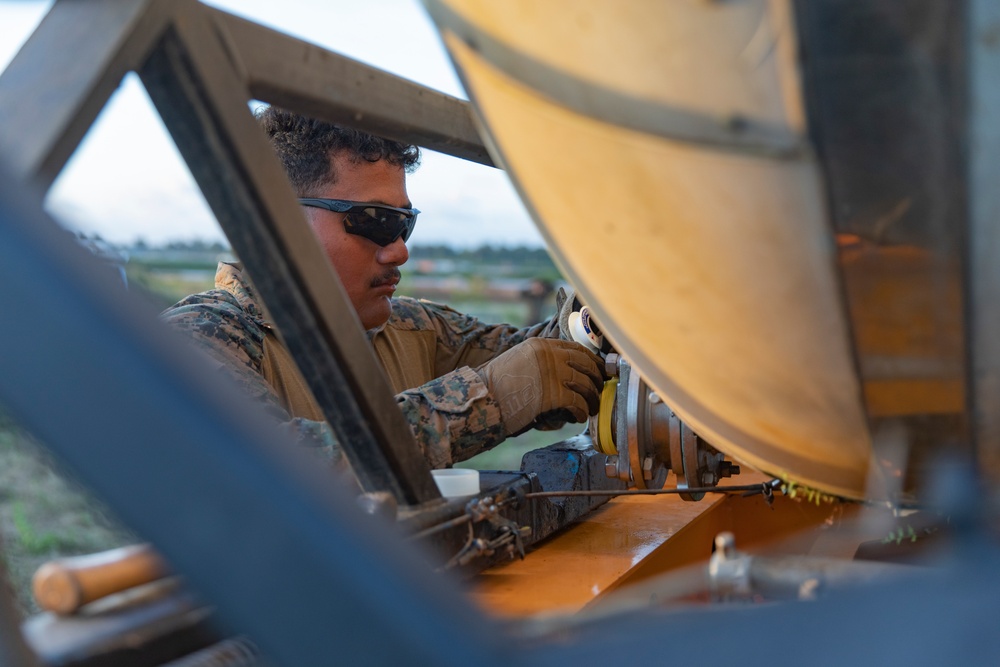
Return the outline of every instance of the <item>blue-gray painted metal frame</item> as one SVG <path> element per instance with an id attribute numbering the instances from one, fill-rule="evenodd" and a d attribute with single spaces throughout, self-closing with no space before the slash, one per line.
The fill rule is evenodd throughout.
<path id="1" fill-rule="evenodd" d="M 224 622 L 252 636 L 279 665 L 327 664 L 337 655 L 359 664 L 465 665 L 472 655 L 480 665 L 505 663 L 500 628 L 461 600 L 451 579 L 431 576 L 421 555 L 377 519 L 364 516 L 325 466 L 316 467 L 309 456 L 283 442 L 276 428 L 220 376 L 209 374 L 203 360 L 157 320 L 156 313 L 136 296 L 123 291 L 120 283 L 41 212 L 30 208 L 18 180 L 0 176 L 0 299 L 0 311 L 6 314 L 0 337 L 0 401 L 83 481 L 111 505 L 126 523 L 152 542 L 203 597 L 216 605 Z"/>
<path id="2" fill-rule="evenodd" d="M 351 498 L 301 451 L 290 449 L 248 401 L 235 394 L 143 304 L 40 211 L 41 192 L 26 188 L 26 177 L 47 188 L 108 93 L 113 71 L 88 80 L 77 90 L 50 90 L 80 113 L 44 126 L 38 135 L 18 137 L 25 151 L 14 175 L 0 175 L 0 306 L 5 319 L 0 333 L 0 400 L 133 528 L 153 542 L 232 628 L 248 633 L 280 664 L 328 664 L 336 658 L 359 664 L 610 664 L 625 659 L 640 661 L 772 663 L 789 657 L 814 664 L 875 663 L 988 663 L 1000 653 L 1000 635 L 994 629 L 1000 591 L 1000 562 L 995 545 L 973 541 L 945 574 L 925 581 L 845 593 L 817 603 L 684 614 L 651 613 L 626 617 L 527 643 L 465 602 L 450 577 L 430 576 L 414 543 L 405 543 L 388 525 L 354 511 Z M 133 38 L 101 45 L 83 39 L 81 43 L 116 67 L 142 67 L 149 50 L 200 34 L 210 52 L 220 46 L 200 28 L 185 27 L 159 42 L 175 21 L 196 21 L 203 8 L 195 3 L 171 3 L 81 0 L 56 6 L 85 10 Z M 199 120 L 204 137 L 224 137 L 234 95 L 220 93 L 195 111 L 215 117 Z M 187 84 L 219 77 L 232 63 L 196 67 Z M 22 80 L 0 79 L 0 95 Z M 235 158 L 260 149 L 238 144 Z M 76 66 L 64 51 L 49 54 Z M 477 151 L 474 142 L 465 141 L 461 151 Z M 31 74 L 23 60 L 16 71 Z"/>

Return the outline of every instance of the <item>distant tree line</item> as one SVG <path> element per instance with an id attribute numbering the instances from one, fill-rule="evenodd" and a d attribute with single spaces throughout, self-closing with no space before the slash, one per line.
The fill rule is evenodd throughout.
<path id="1" fill-rule="evenodd" d="M 455 248 L 444 245 L 414 245 L 409 247 L 410 259 L 423 260 L 439 260 L 470 261 L 492 264 L 503 263 L 542 265 L 547 265 L 552 263 L 547 251 L 543 248 L 522 246 L 509 247 L 503 246 L 484 245 L 477 248 Z"/>
<path id="2" fill-rule="evenodd" d="M 409 245 L 410 258 L 414 260 L 442 260 L 463 261 L 487 264 L 511 264 L 541 266 L 554 266 L 546 250 L 538 247 L 516 246 L 510 247 L 502 246 L 484 245 L 477 248 L 456 248 L 441 244 L 437 245 Z M 185 241 L 174 241 L 158 245 L 151 244 L 139 238 L 131 247 L 137 250 L 148 251 L 161 250 L 165 251 L 198 253 L 203 252 L 220 253 L 230 251 L 228 245 L 220 241 L 193 240 Z"/>
<path id="3" fill-rule="evenodd" d="M 147 244 L 143 239 L 139 239 L 131 246 L 136 249 L 143 250 L 187 251 L 192 252 L 212 252 L 219 253 L 231 251 L 227 244 L 217 240 L 210 242 L 205 240 L 197 239 L 189 241 L 174 241 L 158 245 L 153 245 Z"/>

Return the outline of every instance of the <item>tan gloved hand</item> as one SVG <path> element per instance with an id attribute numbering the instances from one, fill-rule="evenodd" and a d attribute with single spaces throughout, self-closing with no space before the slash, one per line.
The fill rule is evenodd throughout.
<path id="1" fill-rule="evenodd" d="M 525 430 L 541 415 L 550 416 L 552 412 L 565 421 L 582 422 L 597 412 L 604 380 L 603 365 L 598 357 L 578 343 L 556 339 L 531 338 L 503 353 L 477 370 L 493 397 L 498 401 L 506 432 L 512 436 Z"/>

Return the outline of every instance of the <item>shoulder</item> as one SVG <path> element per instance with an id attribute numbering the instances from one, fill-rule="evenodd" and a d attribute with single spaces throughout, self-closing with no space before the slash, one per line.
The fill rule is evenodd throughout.
<path id="1" fill-rule="evenodd" d="M 453 316 L 461 316 L 457 312 L 446 306 L 421 299 L 417 299 L 410 297 L 398 297 L 392 299 L 392 311 L 387 326 L 402 330 L 422 330 L 434 328 L 437 321 L 443 319 L 448 319 Z"/>
<path id="2" fill-rule="evenodd" d="M 500 330 L 507 330 L 509 325 L 486 325 L 474 316 L 462 313 L 448 306 L 430 301 L 405 297 L 393 298 L 393 312 L 387 325 L 398 330 L 434 330 L 443 338 L 458 344 L 473 340 Z"/>
<path id="3" fill-rule="evenodd" d="M 241 342 L 248 339 L 260 344 L 266 335 L 266 328 L 261 320 L 242 307 L 236 297 L 228 291 L 216 289 L 186 297 L 163 312 L 160 317 L 173 327 L 205 337 L 227 342 Z"/>

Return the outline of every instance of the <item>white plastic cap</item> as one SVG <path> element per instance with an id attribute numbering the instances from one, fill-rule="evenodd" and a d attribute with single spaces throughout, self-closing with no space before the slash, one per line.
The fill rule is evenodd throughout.
<path id="1" fill-rule="evenodd" d="M 442 495 L 446 498 L 452 498 L 468 496 L 478 494 L 480 490 L 478 470 L 450 468 L 448 469 L 432 470 L 433 477 Z"/>
<path id="2" fill-rule="evenodd" d="M 570 314 L 568 318 L 568 323 L 570 330 L 570 335 L 574 341 L 583 345 L 595 353 L 598 353 L 603 343 L 603 336 L 597 333 L 594 327 L 591 323 L 589 310 L 585 305 L 581 310 Z"/>

